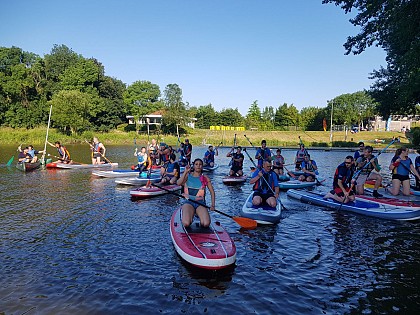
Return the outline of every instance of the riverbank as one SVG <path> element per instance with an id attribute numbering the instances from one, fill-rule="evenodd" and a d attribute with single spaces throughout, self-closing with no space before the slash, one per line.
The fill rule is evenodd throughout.
<path id="1" fill-rule="evenodd" d="M 193 129 L 191 133 L 187 135 L 180 135 L 180 142 L 188 138 L 193 145 L 215 145 L 232 146 L 236 135 L 236 145 L 247 146 L 251 145 L 247 138 L 249 139 L 254 146 L 260 146 L 261 140 L 265 139 L 269 147 L 295 148 L 302 141 L 306 147 L 317 147 L 325 149 L 356 147 L 359 141 L 363 141 L 367 145 L 371 145 L 377 148 L 384 147 L 391 142 L 393 138 L 400 137 L 400 142 L 395 145 L 405 145 L 410 147 L 410 143 L 405 134 L 398 132 L 370 132 L 366 131 L 353 134 L 349 132 L 347 134 L 343 131 L 333 132 L 333 143 L 330 142 L 330 132 L 314 131 L 218 131 L 199 129 Z M 64 144 L 71 144 L 82 143 L 87 139 L 91 139 L 95 136 L 99 137 L 100 141 L 106 144 L 131 144 L 135 143 L 138 146 L 145 145 L 148 140 L 153 138 L 160 142 L 164 142 L 175 147 L 178 143 L 178 138 L 172 135 L 137 133 L 133 131 L 129 132 L 125 132 L 120 130 L 114 130 L 108 133 L 92 132 L 86 132 L 80 135 L 66 135 L 54 129 L 50 129 L 48 139 L 49 142 L 59 141 Z M 31 144 L 38 147 L 44 144 L 46 136 L 46 128 L 24 129 L 3 128 L 0 128 L 0 144 L 8 145 Z"/>

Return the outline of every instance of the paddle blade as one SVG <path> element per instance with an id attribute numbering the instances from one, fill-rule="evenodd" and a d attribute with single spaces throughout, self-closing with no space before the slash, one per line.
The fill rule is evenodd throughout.
<path id="1" fill-rule="evenodd" d="M 14 156 L 12 156 L 9 160 L 6 165 L 9 166 L 13 163 L 14 159 Z"/>
<path id="2" fill-rule="evenodd" d="M 257 226 L 257 221 L 256 221 L 252 219 L 241 217 L 232 217 L 232 218 L 237 224 L 246 229 L 255 229 Z"/>

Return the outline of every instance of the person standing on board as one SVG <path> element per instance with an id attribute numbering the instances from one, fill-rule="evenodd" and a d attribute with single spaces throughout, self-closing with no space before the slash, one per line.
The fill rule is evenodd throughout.
<path id="1" fill-rule="evenodd" d="M 271 168 L 271 160 L 264 160 L 262 169 L 257 168 L 253 174 L 251 179 L 249 183 L 254 185 L 253 188 L 253 197 L 252 201 L 253 205 L 258 206 L 264 203 L 271 207 L 275 208 L 277 205 L 277 200 L 279 197 L 279 186 L 278 182 L 277 175 Z"/>
<path id="2" fill-rule="evenodd" d="M 97 137 L 95 137 L 93 138 L 93 142 L 94 143 L 90 144 L 92 153 L 92 164 L 102 164 L 106 163 L 105 152 L 106 154 L 106 149 L 104 145 L 100 142 L 99 141 Z M 105 160 L 103 161 L 101 161 L 102 156 Z"/>
<path id="3" fill-rule="evenodd" d="M 189 141 L 189 139 L 185 139 L 184 148 L 184 155 L 186 159 L 188 164 L 191 164 L 192 150 L 192 146 Z"/>
<path id="4" fill-rule="evenodd" d="M 360 171 L 359 175 L 357 179 L 356 189 L 356 193 L 362 195 L 364 194 L 364 185 L 367 180 L 375 180 L 375 184 L 373 193 L 373 197 L 378 198 L 384 197 L 382 194 L 378 193 L 378 189 L 382 184 L 382 177 L 379 173 L 380 169 L 377 158 L 373 156 L 372 151 L 373 153 L 373 147 L 371 146 L 364 147 L 364 151 L 363 155 L 358 158 L 355 163 L 356 165 L 356 169 Z M 373 172 L 374 169 L 377 172 Z"/>
<path id="5" fill-rule="evenodd" d="M 231 157 L 232 158 L 231 163 L 232 163 L 231 168 L 229 172 L 229 176 L 243 176 L 243 166 L 244 156 L 241 152 L 242 149 L 241 146 L 238 146 L 235 153 L 233 153 L 234 149 L 233 147 L 230 152 L 227 153 L 227 157 Z"/>
<path id="6" fill-rule="evenodd" d="M 62 144 L 58 141 L 57 140 L 54 144 L 47 142 L 49 145 L 56 148 L 59 155 L 60 156 L 58 161 L 54 162 L 56 163 L 60 163 L 71 164 L 72 162 L 69 151 L 67 150 L 65 146 L 61 145 Z"/>
<path id="7" fill-rule="evenodd" d="M 295 161 L 295 169 L 296 171 L 300 171 L 301 169 L 301 164 L 304 160 L 305 155 L 308 155 L 308 151 L 305 148 L 304 144 L 302 143 L 301 142 L 299 150 L 296 152 Z"/>
<path id="8" fill-rule="evenodd" d="M 412 161 L 408 156 L 408 150 L 405 146 L 396 151 L 395 155 L 392 159 L 389 168 L 392 172 L 392 186 L 390 190 L 391 194 L 395 196 L 399 194 L 402 185 L 402 194 L 406 196 L 410 196 L 410 180 L 409 176 L 412 172 L 419 180 L 420 178 L 419 174 L 413 164 Z"/>
<path id="9" fill-rule="evenodd" d="M 322 198 L 326 199 L 331 198 L 341 203 L 347 203 L 355 200 L 355 195 L 353 189 L 351 189 L 355 182 L 353 178 L 354 168 L 354 160 L 352 156 L 347 156 L 344 162 L 339 165 L 336 169 L 334 176 L 333 183 L 333 189 Z"/>
<path id="10" fill-rule="evenodd" d="M 206 204 L 206 188 L 209 190 L 211 198 L 211 203 L 210 210 L 215 210 L 215 193 L 210 178 L 203 174 L 203 161 L 200 159 L 195 159 L 192 168 L 189 163 L 185 166 L 185 170 L 182 176 L 177 181 L 177 185 L 184 186 L 184 191 L 183 195 L 187 199 L 182 206 L 182 222 L 185 227 L 189 227 L 193 221 L 194 215 L 199 216 L 201 227 L 209 227 L 211 220 L 208 210 L 204 205 Z"/>
<path id="11" fill-rule="evenodd" d="M 266 144 L 266 140 L 262 140 L 261 143 L 261 147 L 257 149 L 257 151 L 255 157 L 258 161 L 257 167 L 259 168 L 257 169 L 262 169 L 263 167 L 263 162 L 267 160 L 270 160 L 271 162 L 271 152 L 269 148 L 267 148 Z"/>
<path id="12" fill-rule="evenodd" d="M 158 161 L 159 154 L 157 153 L 158 149 L 158 147 L 156 139 L 152 139 L 150 144 L 148 141 L 147 145 L 147 149 L 149 160 L 149 167 L 159 164 L 158 163 L 157 159 Z"/>

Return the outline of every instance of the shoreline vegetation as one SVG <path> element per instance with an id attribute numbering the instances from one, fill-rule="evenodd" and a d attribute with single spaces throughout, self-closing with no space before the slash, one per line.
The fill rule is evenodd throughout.
<path id="1" fill-rule="evenodd" d="M 335 148 L 356 147 L 359 141 L 365 142 L 365 145 L 371 145 L 375 148 L 382 148 L 386 146 L 395 138 L 400 137 L 400 142 L 393 145 L 393 147 L 398 147 L 403 146 L 411 147 L 410 141 L 404 133 L 393 131 L 387 131 L 377 132 L 365 131 L 354 133 L 339 131 L 333 132 L 333 143 L 330 142 L 330 131 L 236 131 L 228 130 L 224 131 L 220 130 L 192 129 L 190 134 L 180 134 L 180 141 L 183 142 L 187 137 L 194 146 L 209 145 L 209 144 L 229 147 L 233 146 L 234 135 L 236 134 L 236 144 L 245 147 L 252 146 L 243 135 L 246 135 L 255 147 L 259 147 L 262 139 L 267 140 L 267 146 L 273 148 L 294 148 L 298 146 L 301 139 L 305 146 L 309 148 L 323 147 L 324 148 Z M 156 139 L 158 143 L 163 142 L 169 145 L 175 146 L 179 144 L 177 136 L 153 133 L 148 136 L 145 132 L 137 133 L 134 131 L 126 132 L 118 129 L 107 133 L 95 132 L 85 132 L 79 135 L 66 135 L 50 127 L 48 141 L 52 143 L 58 141 L 64 144 L 71 144 L 84 143 L 85 139 L 90 140 L 96 135 L 102 143 L 109 145 L 133 144 L 135 142 L 138 146 L 145 145 L 148 139 Z M 3 126 L 0 130 L 0 144 L 7 145 L 31 144 L 37 146 L 44 144 L 46 135 L 46 128 L 22 129 L 15 129 Z"/>

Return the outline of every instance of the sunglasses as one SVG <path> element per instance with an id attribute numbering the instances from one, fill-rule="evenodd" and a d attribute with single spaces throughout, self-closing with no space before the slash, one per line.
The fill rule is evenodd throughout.
<path id="1" fill-rule="evenodd" d="M 345 162 L 345 164 L 352 164 L 352 162 Z"/>

